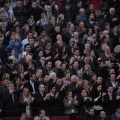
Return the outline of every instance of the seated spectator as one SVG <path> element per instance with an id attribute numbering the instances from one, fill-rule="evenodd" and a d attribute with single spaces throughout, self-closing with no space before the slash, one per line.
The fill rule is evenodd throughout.
<path id="1" fill-rule="evenodd" d="M 45 110 L 41 109 L 40 111 L 39 109 L 39 113 L 38 116 L 34 117 L 34 120 L 50 120 L 49 117 L 46 116 Z"/>
<path id="2" fill-rule="evenodd" d="M 86 114 L 84 116 L 84 120 L 89 120 L 90 119 L 94 120 L 98 120 L 98 118 L 94 112 L 94 109 L 92 108 L 88 108 Z"/>
<path id="3" fill-rule="evenodd" d="M 98 119 L 99 120 L 107 120 L 107 119 L 105 111 L 100 111 L 100 113 Z"/>
<path id="4" fill-rule="evenodd" d="M 116 112 L 112 114 L 111 119 L 112 120 L 119 120 L 120 118 L 120 106 L 117 106 L 116 111 Z"/>
<path id="5" fill-rule="evenodd" d="M 22 113 L 21 118 L 20 116 L 20 120 L 29 120 L 29 118 L 27 114 L 26 113 Z"/>

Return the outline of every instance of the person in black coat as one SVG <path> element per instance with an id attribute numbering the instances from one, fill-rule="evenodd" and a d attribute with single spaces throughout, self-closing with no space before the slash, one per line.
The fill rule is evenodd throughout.
<path id="1" fill-rule="evenodd" d="M 84 116 L 84 119 L 82 120 L 98 120 L 98 118 L 94 112 L 94 109 L 92 108 L 88 108 L 87 112 L 88 111 Z"/>
<path id="2" fill-rule="evenodd" d="M 25 7 L 22 6 L 22 4 L 21 0 L 18 0 L 16 6 L 13 10 L 15 16 L 18 17 L 19 23 L 20 21 L 20 26 L 22 27 L 25 23 L 26 22 L 26 18 L 27 10 L 26 11 Z"/>
<path id="3" fill-rule="evenodd" d="M 106 109 L 106 114 L 109 115 L 113 114 L 115 112 L 116 100 L 116 95 L 117 94 L 113 93 L 113 87 L 112 86 L 108 86 L 107 89 L 107 91 L 103 98 L 104 102 L 103 100 L 105 111 Z"/>
<path id="4" fill-rule="evenodd" d="M 41 13 L 44 11 L 39 7 L 38 7 L 36 2 L 32 2 L 31 8 L 29 10 L 29 16 L 31 15 L 35 16 L 34 17 L 36 23 L 39 19 L 40 20 Z"/>
<path id="5" fill-rule="evenodd" d="M 47 115 L 49 115 L 48 102 L 50 98 L 50 94 L 48 93 L 47 95 L 45 92 L 45 86 L 42 84 L 39 85 L 39 91 L 34 95 L 35 99 L 34 97 L 34 104 L 36 105 L 36 109 L 38 112 L 38 109 L 44 109 L 45 110 Z"/>
<path id="6" fill-rule="evenodd" d="M 14 84 L 12 83 L 11 82 L 8 86 L 8 91 L 5 95 L 4 93 L 3 99 L 3 103 L 4 109 L 3 108 L 4 116 L 9 117 L 17 117 L 19 114 L 19 110 L 18 112 L 19 108 L 19 97 L 18 93 L 14 90 Z"/>
<path id="7" fill-rule="evenodd" d="M 36 76 L 37 75 L 33 74 L 28 75 L 30 76 L 30 80 L 24 84 L 24 87 L 27 87 L 33 96 L 38 90 L 38 85 L 39 87 L 38 82 L 35 82 L 36 78 Z"/>

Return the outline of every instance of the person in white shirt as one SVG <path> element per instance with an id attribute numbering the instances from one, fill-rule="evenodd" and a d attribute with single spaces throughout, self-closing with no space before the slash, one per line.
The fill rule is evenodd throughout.
<path id="1" fill-rule="evenodd" d="M 35 117 L 34 116 L 34 120 L 50 120 L 49 117 L 46 116 L 45 110 L 41 109 L 40 111 L 39 109 L 39 115 Z"/>

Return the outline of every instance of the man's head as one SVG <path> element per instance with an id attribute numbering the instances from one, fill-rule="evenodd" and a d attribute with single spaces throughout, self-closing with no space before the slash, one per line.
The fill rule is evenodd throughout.
<path id="1" fill-rule="evenodd" d="M 33 82 L 36 80 L 36 75 L 32 73 L 28 76 L 30 76 L 30 81 Z"/>
<path id="2" fill-rule="evenodd" d="M 101 119 L 105 119 L 106 118 L 106 114 L 105 111 L 100 111 L 100 115 L 99 115 Z"/>
<path id="3" fill-rule="evenodd" d="M 45 112 L 46 111 L 42 109 L 40 110 L 39 111 L 39 116 L 43 118 L 46 114 Z"/>
<path id="4" fill-rule="evenodd" d="M 25 50 L 25 52 L 31 52 L 31 49 L 30 44 L 26 44 L 24 48 Z"/>
<path id="5" fill-rule="evenodd" d="M 88 113 L 90 116 L 94 116 L 94 109 L 92 108 L 88 108 Z"/>
<path id="6" fill-rule="evenodd" d="M 56 37 L 57 41 L 62 41 L 62 37 L 59 33 Z"/>
<path id="7" fill-rule="evenodd" d="M 46 61 L 46 67 L 47 69 L 51 69 L 52 67 L 52 62 L 50 61 Z"/>
<path id="8" fill-rule="evenodd" d="M 79 34 L 76 30 L 74 33 L 74 38 L 77 39 L 79 38 Z"/>
<path id="9" fill-rule="evenodd" d="M 39 87 L 39 92 L 44 93 L 45 91 L 45 86 L 42 84 L 40 84 Z"/>
<path id="10" fill-rule="evenodd" d="M 32 8 L 36 8 L 37 6 L 36 2 L 32 2 L 32 6 L 31 4 Z"/>
<path id="11" fill-rule="evenodd" d="M 18 8 L 22 7 L 22 3 L 21 0 L 17 0 L 17 4 L 16 2 L 17 7 L 20 7 Z"/>
<path id="12" fill-rule="evenodd" d="M 60 26 L 59 25 L 55 25 L 54 29 L 55 31 L 55 32 L 59 33 L 60 31 Z"/>
<path id="13" fill-rule="evenodd" d="M 112 17 L 115 13 L 115 8 L 110 8 L 109 11 L 110 15 L 112 15 Z"/>
<path id="14" fill-rule="evenodd" d="M 120 113 L 120 106 L 117 106 L 116 111 L 119 115 Z"/>
<path id="15" fill-rule="evenodd" d="M 74 62 L 73 60 L 73 67 L 74 69 L 78 69 L 79 65 L 79 63 L 76 59 Z"/>
<path id="16" fill-rule="evenodd" d="M 50 13 L 52 12 L 52 8 L 51 5 L 47 5 L 47 12 Z"/>

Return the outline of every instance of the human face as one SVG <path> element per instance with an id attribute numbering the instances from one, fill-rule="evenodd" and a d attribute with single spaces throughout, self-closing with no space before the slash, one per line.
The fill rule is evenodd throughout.
<path id="1" fill-rule="evenodd" d="M 36 2 L 33 2 L 32 4 L 32 8 L 36 8 L 37 6 Z"/>
<path id="2" fill-rule="evenodd" d="M 32 38 L 29 39 L 29 44 L 32 45 L 34 44 L 34 39 Z"/>
<path id="3" fill-rule="evenodd" d="M 11 82 L 8 88 L 10 90 L 14 90 L 14 84 L 11 84 Z"/>
<path id="4" fill-rule="evenodd" d="M 38 78 L 39 77 L 42 76 L 42 70 L 38 70 L 37 73 Z"/>
<path id="5" fill-rule="evenodd" d="M 115 111 L 118 111 L 116 112 L 120 114 L 120 108 L 119 108 Z"/>
<path id="6" fill-rule="evenodd" d="M 24 115 L 23 114 L 20 120 L 26 120 L 26 116 Z"/>
<path id="7" fill-rule="evenodd" d="M 70 73 L 67 73 L 66 78 L 66 79 L 70 79 Z"/>
<path id="8" fill-rule="evenodd" d="M 44 85 L 40 85 L 39 87 L 39 91 L 42 92 L 46 91 L 45 90 L 45 86 Z"/>
<path id="9" fill-rule="evenodd" d="M 79 56 L 79 50 L 75 50 L 74 54 L 77 56 Z"/>
<path id="10" fill-rule="evenodd" d="M 83 97 L 87 97 L 87 93 L 86 90 L 82 90 L 81 94 Z"/>
<path id="11" fill-rule="evenodd" d="M 52 10 L 51 6 L 48 6 L 47 8 L 47 12 L 50 13 Z"/>
<path id="12" fill-rule="evenodd" d="M 60 26 L 56 26 L 55 29 L 55 30 L 58 34 L 60 31 Z"/>
<path id="13" fill-rule="evenodd" d="M 72 98 L 72 92 L 69 92 L 67 96 L 67 98 Z"/>
<path id="14" fill-rule="evenodd" d="M 38 53 L 39 57 L 43 57 L 43 51 L 39 51 L 39 55 Z"/>
<path id="15" fill-rule="evenodd" d="M 62 41 L 62 37 L 59 33 L 56 38 L 57 38 L 57 41 Z"/>
<path id="16" fill-rule="evenodd" d="M 30 91 L 26 88 L 23 89 L 23 94 L 26 96 L 28 96 L 29 92 Z"/>
<path id="17" fill-rule="evenodd" d="M 74 38 L 78 39 L 79 37 L 79 33 L 78 32 L 74 32 Z"/>
<path id="18" fill-rule="evenodd" d="M 115 75 L 113 74 L 111 74 L 110 79 L 111 81 L 115 81 Z"/>
<path id="19" fill-rule="evenodd" d="M 74 32 L 74 30 L 75 28 L 73 24 L 72 24 L 69 26 L 69 30 L 73 32 Z"/>
<path id="20" fill-rule="evenodd" d="M 41 110 L 40 116 L 43 117 L 45 116 L 45 111 L 43 110 Z"/>
<path id="21" fill-rule="evenodd" d="M 17 1 L 17 5 L 18 7 L 22 7 L 22 2 L 21 1 Z"/>
<path id="22" fill-rule="evenodd" d="M 31 81 L 35 81 L 36 79 L 36 75 L 34 73 L 31 78 Z"/>
<path id="23" fill-rule="evenodd" d="M 45 82 L 49 82 L 50 78 L 47 74 L 44 79 Z"/>
<path id="24" fill-rule="evenodd" d="M 52 62 L 48 62 L 47 67 L 49 69 L 53 68 L 52 67 Z"/>
<path id="25" fill-rule="evenodd" d="M 62 64 L 61 68 L 64 72 L 66 69 L 66 65 L 64 64 Z"/>
<path id="26" fill-rule="evenodd" d="M 98 83 L 100 83 L 101 85 L 102 81 L 102 77 L 98 77 L 97 82 Z"/>
<path id="27" fill-rule="evenodd" d="M 103 111 L 101 111 L 100 114 L 100 118 L 105 119 L 106 117 L 106 113 Z"/>
<path id="28" fill-rule="evenodd" d="M 97 88 L 98 91 L 101 91 L 102 90 L 102 86 L 100 84 Z"/>
<path id="29" fill-rule="evenodd" d="M 113 91 L 113 87 L 108 87 L 107 91 L 110 93 L 114 92 Z"/>
<path id="30" fill-rule="evenodd" d="M 70 44 L 73 45 L 75 44 L 75 42 L 74 38 L 71 38 L 70 40 Z"/>
<path id="31" fill-rule="evenodd" d="M 94 114 L 94 109 L 90 109 L 90 111 L 88 111 L 89 115 L 93 116 Z"/>
<path id="32" fill-rule="evenodd" d="M 27 45 L 25 49 L 25 51 L 30 52 L 31 50 L 31 49 L 30 45 Z"/>
<path id="33" fill-rule="evenodd" d="M 74 68 L 78 68 L 79 64 L 76 60 L 73 65 Z"/>

